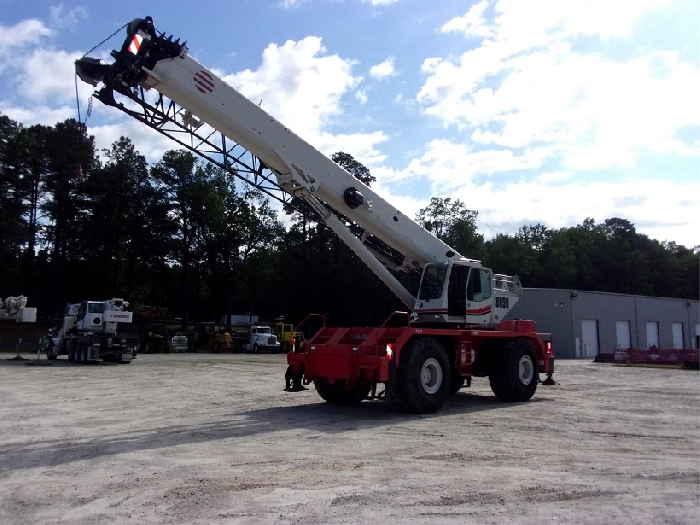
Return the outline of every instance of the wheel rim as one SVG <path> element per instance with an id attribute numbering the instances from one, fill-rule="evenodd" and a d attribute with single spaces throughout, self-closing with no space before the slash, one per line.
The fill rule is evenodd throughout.
<path id="1" fill-rule="evenodd" d="M 520 358 L 519 365 L 519 378 L 523 385 L 529 385 L 532 381 L 535 373 L 534 364 L 530 355 L 525 355 Z"/>
<path id="2" fill-rule="evenodd" d="M 435 358 L 429 358 L 423 363 L 420 376 L 421 386 L 426 393 L 433 394 L 437 392 L 442 384 L 443 376 L 442 368 L 439 363 Z"/>

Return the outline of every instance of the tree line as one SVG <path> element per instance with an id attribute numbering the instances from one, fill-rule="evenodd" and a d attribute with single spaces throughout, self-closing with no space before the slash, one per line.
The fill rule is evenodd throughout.
<path id="1" fill-rule="evenodd" d="M 0 297 L 25 294 L 44 319 L 61 315 L 65 303 L 123 297 L 135 307 L 158 306 L 185 320 L 219 320 L 223 314 L 252 312 L 270 319 L 282 315 L 294 323 L 310 312 L 327 313 L 334 324 L 376 324 L 393 310 L 406 309 L 330 230 L 310 218 L 303 205 L 277 210 L 261 192 L 236 180 L 231 173 L 184 150 L 170 150 L 151 166 L 128 138 L 122 137 L 100 155 L 84 125 L 70 119 L 52 126 L 24 126 L 0 114 Z M 480 259 L 497 273 L 518 274 L 525 287 L 554 287 L 685 298 L 698 298 L 700 249 L 655 240 L 637 232 L 631 222 L 612 217 L 598 224 L 591 218 L 572 228 L 550 229 L 540 224 L 522 226 L 516 235 L 500 234 L 486 241 L 476 226 L 478 213 L 456 198 L 432 198 L 414 219 L 465 256 Z M 375 181 L 369 170 L 347 153 L 337 152 L 332 159 L 368 185 Z M 409 286 L 417 286 L 415 276 L 402 275 Z"/>

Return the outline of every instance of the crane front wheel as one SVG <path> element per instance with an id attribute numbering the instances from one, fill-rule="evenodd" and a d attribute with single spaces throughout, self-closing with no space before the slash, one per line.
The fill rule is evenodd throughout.
<path id="1" fill-rule="evenodd" d="M 450 393 L 451 373 L 447 354 L 440 342 L 432 338 L 415 338 L 406 345 L 401 352 L 393 403 L 400 411 L 410 413 L 434 413 L 442 407 Z"/>

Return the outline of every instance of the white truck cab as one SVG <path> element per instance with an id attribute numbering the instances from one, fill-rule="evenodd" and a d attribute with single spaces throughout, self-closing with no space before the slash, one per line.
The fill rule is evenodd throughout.
<path id="1" fill-rule="evenodd" d="M 272 329 L 267 326 L 255 325 L 250 328 L 249 334 L 248 343 L 243 346 L 244 351 L 251 351 L 255 353 L 262 351 L 281 352 L 281 347 L 276 335 L 272 333 Z"/>

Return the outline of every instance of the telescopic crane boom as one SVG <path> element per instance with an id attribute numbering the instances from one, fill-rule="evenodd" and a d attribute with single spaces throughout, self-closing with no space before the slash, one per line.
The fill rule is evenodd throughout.
<path id="1" fill-rule="evenodd" d="M 104 85 L 95 95 L 99 100 L 139 118 L 137 114 L 115 99 L 115 92 L 143 106 L 147 105 L 142 90 L 156 90 L 161 96 L 158 104 L 165 107 L 164 96 L 177 106 L 173 114 L 183 128 L 194 133 L 205 123 L 253 154 L 273 173 L 280 188 L 308 203 L 322 219 L 399 298 L 414 314 L 414 321 L 422 324 L 445 323 L 473 324 L 493 326 L 499 322 L 516 302 L 521 290 L 518 278 L 493 274 L 478 261 L 468 259 L 424 229 L 346 171 L 230 86 L 190 56 L 186 45 L 156 32 L 150 17 L 133 20 L 128 27 L 126 40 L 120 51 L 112 51 L 115 63 L 107 64 L 88 56 L 76 61 L 76 70 L 81 79 L 95 86 Z M 388 269 L 423 272 L 418 297 L 414 296 Z"/>

